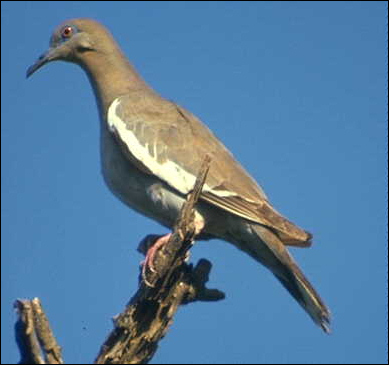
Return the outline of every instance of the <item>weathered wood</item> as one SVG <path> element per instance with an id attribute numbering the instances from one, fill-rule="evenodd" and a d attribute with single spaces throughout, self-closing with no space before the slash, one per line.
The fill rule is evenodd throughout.
<path id="1" fill-rule="evenodd" d="M 21 357 L 20 364 L 63 364 L 61 349 L 57 343 L 49 324 L 49 322 L 44 312 L 41 303 L 37 297 L 32 300 L 17 300 L 14 305 L 17 310 L 19 317 L 15 327 L 15 334 Z"/>
<path id="2" fill-rule="evenodd" d="M 185 263 L 188 251 L 192 245 L 195 236 L 194 217 L 194 207 L 200 195 L 210 164 L 210 158 L 206 157 L 193 189 L 184 205 L 169 242 L 155 254 L 155 266 L 156 272 L 146 270 L 147 284 L 140 274 L 140 287 L 125 309 L 123 313 L 116 317 L 114 321 L 115 328 L 104 343 L 97 358 L 95 363 L 116 363 L 141 364 L 149 362 L 157 350 L 159 341 L 163 338 L 173 320 L 174 315 L 180 305 L 195 301 L 216 301 L 224 298 L 224 294 L 216 289 L 212 290 L 205 287 L 211 267 L 210 262 L 201 259 L 195 268 Z M 140 249 L 143 253 L 151 241 L 155 241 L 159 236 L 152 235 L 145 238 L 141 243 Z"/>
<path id="3" fill-rule="evenodd" d="M 188 195 L 169 241 L 155 253 L 153 270 L 145 270 L 139 277 L 139 288 L 128 304 L 123 312 L 114 318 L 114 328 L 102 346 L 95 362 L 99 364 L 141 364 L 148 363 L 157 350 L 159 342 L 165 335 L 179 306 L 185 304 L 196 301 L 218 301 L 225 297 L 224 293 L 216 289 L 208 289 L 205 285 L 208 280 L 212 263 L 202 258 L 195 267 L 185 262 L 195 238 L 194 209 L 202 190 L 210 165 L 210 158 L 206 155 L 192 192 Z M 61 349 L 57 344 L 39 300 L 36 298 L 32 300 L 16 300 L 15 305 L 19 314 L 19 318 L 15 326 L 16 338 L 21 356 L 20 364 L 63 364 Z M 152 243 L 159 239 L 158 235 L 148 235 L 140 244 L 138 250 L 145 253 Z"/>

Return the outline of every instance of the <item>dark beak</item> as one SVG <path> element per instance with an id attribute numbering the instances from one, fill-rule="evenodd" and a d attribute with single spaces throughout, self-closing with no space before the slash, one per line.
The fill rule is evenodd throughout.
<path id="1" fill-rule="evenodd" d="M 56 59 L 56 48 L 50 48 L 50 49 L 39 57 L 35 63 L 28 68 L 26 74 L 26 78 L 30 77 L 36 71 L 47 63 L 51 61 Z"/>

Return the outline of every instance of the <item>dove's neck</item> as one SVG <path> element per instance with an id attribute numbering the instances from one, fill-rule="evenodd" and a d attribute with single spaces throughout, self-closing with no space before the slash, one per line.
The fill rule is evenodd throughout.
<path id="1" fill-rule="evenodd" d="M 117 97 L 124 95 L 131 91 L 138 90 L 152 90 L 150 88 L 123 54 L 115 43 L 108 52 L 94 52 L 86 53 L 82 58 L 81 66 L 86 72 L 93 88 L 98 106 L 101 119 L 104 120 L 109 106 Z"/>

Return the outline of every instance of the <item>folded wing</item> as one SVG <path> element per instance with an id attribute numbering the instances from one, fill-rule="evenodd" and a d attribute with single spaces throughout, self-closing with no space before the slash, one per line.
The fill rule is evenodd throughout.
<path id="1" fill-rule="evenodd" d="M 310 245 L 311 235 L 286 219 L 272 207 L 262 189 L 243 168 L 226 148 L 202 122 L 192 114 L 176 104 L 165 99 L 152 92 L 148 93 L 143 92 L 132 92 L 114 100 L 108 110 L 107 121 L 109 129 L 114 135 L 126 156 L 139 168 L 146 173 L 154 175 L 182 194 L 187 194 L 192 188 L 205 155 L 209 154 L 212 158 L 211 166 L 201 198 L 207 202 L 231 213 L 246 219 L 272 228 L 278 235 L 284 244 L 305 247 Z"/>

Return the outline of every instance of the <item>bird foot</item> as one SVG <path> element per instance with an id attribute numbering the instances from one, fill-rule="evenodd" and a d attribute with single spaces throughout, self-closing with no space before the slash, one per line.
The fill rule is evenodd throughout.
<path id="1" fill-rule="evenodd" d="M 148 286 L 153 286 L 148 282 L 146 274 L 147 268 L 152 272 L 155 273 L 157 272 L 154 266 L 154 259 L 156 252 L 168 242 L 172 234 L 173 233 L 169 233 L 169 234 L 163 236 L 158 239 L 148 250 L 146 254 L 145 260 L 142 263 L 142 277 L 144 281 Z"/>

